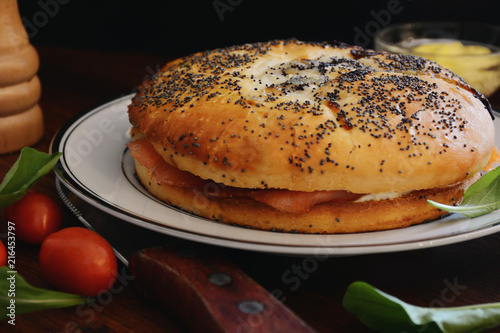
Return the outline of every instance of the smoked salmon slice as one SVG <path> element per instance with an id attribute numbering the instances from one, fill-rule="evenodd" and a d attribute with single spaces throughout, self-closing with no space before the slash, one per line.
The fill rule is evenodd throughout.
<path id="1" fill-rule="evenodd" d="M 180 170 L 165 162 L 161 156 L 156 152 L 152 144 L 146 139 L 142 138 L 127 144 L 130 151 L 131 156 L 143 166 L 149 169 L 152 177 L 157 183 L 186 188 L 195 188 L 201 191 L 206 197 L 222 199 L 227 198 L 241 198 L 252 199 L 284 212 L 293 213 L 300 213 L 308 211 L 311 207 L 317 204 L 333 200 L 342 201 L 349 201 L 358 199 L 363 194 L 355 194 L 345 191 L 317 191 L 311 192 L 295 191 L 291 191 L 283 189 L 255 189 L 257 190 L 237 188 L 221 184 L 217 184 L 208 180 L 204 180 L 197 176 L 185 171 Z"/>
<path id="2" fill-rule="evenodd" d="M 170 186 L 185 187 L 196 187 L 203 186 L 204 182 L 202 179 L 188 172 L 176 168 L 165 162 L 161 156 L 156 152 L 152 144 L 145 139 L 140 139 L 129 143 L 127 145 L 130 151 L 131 156 L 140 164 L 150 170 L 150 173 L 153 180 L 160 184 L 165 184 Z"/>
<path id="3" fill-rule="evenodd" d="M 337 201 L 354 201 L 364 195 L 362 194 L 356 194 L 346 191 L 337 190 L 333 191 L 316 191 L 312 192 L 294 191 L 275 189 L 252 191 L 249 196 L 255 200 L 266 204 L 281 211 L 292 213 L 300 213 L 308 211 L 313 206 L 317 204 L 334 200 Z"/>
<path id="4" fill-rule="evenodd" d="M 147 140 L 143 138 L 126 144 L 128 145 L 132 157 L 145 167 L 148 168 L 153 179 L 160 184 L 188 188 L 196 188 L 208 198 L 216 198 L 220 199 L 229 198 L 244 198 L 251 199 L 265 204 L 278 210 L 289 213 L 301 213 L 306 212 L 315 205 L 330 201 L 355 201 L 365 194 L 357 194 L 342 190 L 305 192 L 303 191 L 291 191 L 284 189 L 246 189 L 233 187 L 215 183 L 209 180 L 205 180 L 195 175 L 177 168 L 165 162 L 161 156 L 156 152 L 152 144 Z M 500 164 L 500 154 L 496 148 L 494 148 L 489 161 L 483 171 L 489 171 L 496 167 Z"/>

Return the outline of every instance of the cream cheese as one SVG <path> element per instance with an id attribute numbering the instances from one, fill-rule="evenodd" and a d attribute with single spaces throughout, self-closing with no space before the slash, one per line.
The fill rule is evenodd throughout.
<path id="1" fill-rule="evenodd" d="M 402 192 L 394 192 L 378 193 L 368 194 L 361 197 L 354 202 L 357 202 L 375 201 L 386 200 L 392 200 L 403 196 L 411 192 L 412 191 L 404 191 Z"/>

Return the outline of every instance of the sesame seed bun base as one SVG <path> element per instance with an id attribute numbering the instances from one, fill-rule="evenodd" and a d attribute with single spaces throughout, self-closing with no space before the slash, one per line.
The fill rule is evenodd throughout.
<path id="1" fill-rule="evenodd" d="M 265 230 L 306 233 L 354 233 L 402 228 L 432 220 L 447 215 L 448 213 L 435 208 L 427 203 L 427 199 L 447 204 L 460 203 L 466 189 L 479 178 L 479 175 L 459 184 L 442 188 L 436 188 L 428 190 L 414 191 L 397 199 L 360 202 L 339 202 L 331 201 L 313 206 L 308 212 L 298 214 L 282 212 L 264 204 L 251 199 L 233 198 L 208 198 L 198 189 L 171 186 L 154 182 L 146 168 L 135 161 L 137 176 L 147 191 L 162 201 L 199 216 L 225 223 Z"/>

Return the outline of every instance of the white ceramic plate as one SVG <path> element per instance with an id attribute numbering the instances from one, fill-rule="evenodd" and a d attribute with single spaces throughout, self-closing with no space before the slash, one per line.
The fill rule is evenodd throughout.
<path id="1" fill-rule="evenodd" d="M 133 162 L 125 145 L 130 139 L 127 135 L 130 125 L 128 121 L 127 109 L 131 96 L 124 96 L 78 116 L 67 123 L 54 137 L 51 147 L 52 152 L 61 151 L 63 155 L 56 168 L 56 173 L 62 184 L 78 196 L 98 209 L 131 223 L 158 232 L 194 241 L 234 248 L 280 254 L 303 255 L 321 255 L 336 256 L 410 250 L 450 244 L 488 235 L 500 231 L 500 210 L 471 220 L 455 213 L 444 219 L 396 230 L 354 234 L 322 235 L 313 235 L 262 231 L 224 224 L 191 215 L 158 201 L 146 192 L 135 178 Z M 500 136 L 497 130 L 497 146 L 499 146 Z M 499 119 L 495 125 L 500 128 Z"/>

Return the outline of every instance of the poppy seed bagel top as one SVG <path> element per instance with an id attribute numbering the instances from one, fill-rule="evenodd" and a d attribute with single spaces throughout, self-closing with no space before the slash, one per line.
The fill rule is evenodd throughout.
<path id="1" fill-rule="evenodd" d="M 478 173 L 487 162 L 494 146 L 494 129 L 489 105 L 485 99 L 456 75 L 433 62 L 414 56 L 383 53 L 338 43 L 303 42 L 291 39 L 241 45 L 198 53 L 167 63 L 157 74 L 143 84 L 129 106 L 129 120 L 155 146 L 155 150 L 171 165 L 215 182 L 242 188 L 279 188 L 297 191 L 346 190 L 355 193 L 397 192 L 442 187 L 458 183 Z"/>

